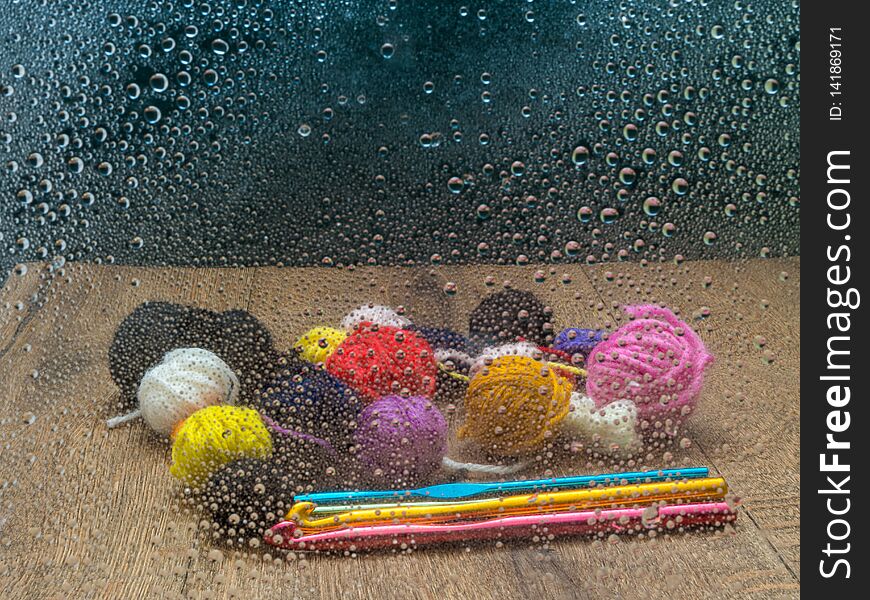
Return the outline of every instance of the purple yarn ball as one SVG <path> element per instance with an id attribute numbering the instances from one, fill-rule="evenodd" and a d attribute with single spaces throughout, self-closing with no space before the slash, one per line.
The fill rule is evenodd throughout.
<path id="1" fill-rule="evenodd" d="M 578 328 L 568 328 L 561 331 L 557 336 L 553 343 L 553 348 L 572 356 L 576 354 L 581 354 L 585 357 L 589 355 L 595 346 L 602 341 L 606 331 L 602 330 Z"/>
<path id="2" fill-rule="evenodd" d="M 355 435 L 357 446 L 357 459 L 365 468 L 382 472 L 387 479 L 401 476 L 410 479 L 426 478 L 440 466 L 447 449 L 448 424 L 438 408 L 427 398 L 418 396 L 406 398 L 390 395 L 368 404 L 357 418 L 358 428 Z"/>

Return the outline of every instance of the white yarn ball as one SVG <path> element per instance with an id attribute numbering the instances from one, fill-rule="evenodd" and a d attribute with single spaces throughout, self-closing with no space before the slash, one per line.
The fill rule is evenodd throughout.
<path id="1" fill-rule="evenodd" d="M 533 344 L 529 342 L 516 342 L 493 346 L 485 347 L 474 360 L 469 373 L 472 377 L 485 367 L 490 365 L 498 358 L 506 356 L 520 356 L 540 360 L 543 358 L 543 352 Z"/>
<path id="2" fill-rule="evenodd" d="M 567 435 L 585 441 L 590 445 L 597 442 L 599 451 L 614 452 L 630 450 L 640 442 L 636 432 L 637 418 L 637 408 L 633 402 L 626 400 L 618 400 L 597 409 L 593 400 L 574 391 L 570 400 L 570 411 L 561 424 L 561 431 Z"/>
<path id="3" fill-rule="evenodd" d="M 380 305 L 369 304 L 363 305 L 351 312 L 342 319 L 341 324 L 341 328 L 350 333 L 362 322 L 368 322 L 383 326 L 388 326 L 401 328 L 405 328 L 411 324 L 410 320 L 400 315 L 395 311 L 388 307 Z"/>
<path id="4" fill-rule="evenodd" d="M 177 425 L 197 410 L 213 405 L 224 404 L 236 404 L 239 392 L 239 381 L 232 369 L 219 357 L 208 350 L 197 348 L 181 348 L 167 353 L 161 363 L 146 372 L 140 383 L 137 394 L 141 416 L 152 429 L 161 435 L 169 436 Z"/>

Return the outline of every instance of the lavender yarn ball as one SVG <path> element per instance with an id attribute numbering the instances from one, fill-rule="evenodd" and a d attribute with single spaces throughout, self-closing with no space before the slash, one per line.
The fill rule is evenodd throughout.
<path id="1" fill-rule="evenodd" d="M 577 354 L 581 354 L 585 357 L 589 355 L 597 344 L 603 340 L 603 337 L 607 332 L 603 330 L 579 328 L 566 328 L 557 335 L 553 343 L 554 349 L 572 356 Z"/>
<path id="2" fill-rule="evenodd" d="M 403 480 L 407 482 L 425 478 L 439 468 L 447 449 L 448 426 L 446 420 L 431 400 L 420 396 L 406 398 L 391 395 L 372 402 L 364 408 L 358 419 L 358 429 L 355 436 L 357 447 L 357 460 L 361 466 L 374 472 L 376 478 L 382 477 L 390 481 Z"/>

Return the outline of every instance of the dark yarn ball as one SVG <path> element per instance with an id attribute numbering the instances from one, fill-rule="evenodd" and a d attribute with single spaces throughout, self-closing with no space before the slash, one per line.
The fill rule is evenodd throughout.
<path id="1" fill-rule="evenodd" d="M 418 326 L 409 328 L 420 334 L 430 345 L 435 351 L 442 350 L 451 350 L 468 353 L 469 348 L 469 341 L 465 336 L 461 334 L 446 328 L 442 328 Z"/>
<path id="2" fill-rule="evenodd" d="M 240 403 L 249 404 L 265 378 L 271 375 L 279 356 L 273 347 L 271 334 L 254 316 L 243 310 L 232 310 L 220 313 L 205 309 L 163 302 L 145 302 L 132 311 L 119 325 L 110 348 L 108 357 L 111 376 L 121 391 L 120 408 L 127 410 L 137 406 L 136 393 L 140 382 L 146 371 L 160 362 L 166 353 L 177 348 L 194 347 L 210 350 L 226 362 L 240 379 Z"/>
<path id="3" fill-rule="evenodd" d="M 285 470 L 283 465 L 260 459 L 243 459 L 227 464 L 210 476 L 203 489 L 199 490 L 199 501 L 211 514 L 213 527 L 225 538 L 259 538 L 267 528 L 280 521 L 292 505 L 296 484 L 294 476 Z"/>
<path id="4" fill-rule="evenodd" d="M 256 391 L 264 382 L 273 377 L 279 367 L 280 353 L 274 348 L 271 333 L 257 318 L 244 310 L 236 309 L 216 314 L 216 335 L 213 339 L 213 352 L 225 360 L 237 373 L 241 386 L 240 402 L 246 404 L 251 403 L 254 399 Z"/>
<path id="5" fill-rule="evenodd" d="M 435 352 L 436 360 L 443 366 L 451 368 L 453 372 L 467 376 L 473 362 L 469 354 L 472 350 L 472 343 L 463 335 L 447 328 L 442 328 L 415 326 L 414 329 L 429 342 Z M 455 404 L 461 402 L 467 388 L 467 382 L 446 373 L 440 365 L 438 370 L 436 392 L 433 399 L 442 406 L 446 404 Z"/>
<path id="6" fill-rule="evenodd" d="M 469 320 L 469 337 L 478 349 L 488 346 L 510 343 L 522 339 L 537 345 L 547 345 L 552 337 L 552 311 L 531 292 L 509 289 L 489 295 L 471 312 Z"/>
<path id="7" fill-rule="evenodd" d="M 261 539 L 264 532 L 282 519 L 292 505 L 294 494 L 341 489 L 345 485 L 340 476 L 341 465 L 318 445 L 298 439 L 281 439 L 281 435 L 274 435 L 275 449 L 273 456 L 267 460 L 255 459 L 243 459 L 231 462 L 212 474 L 202 488 L 191 491 L 194 498 L 211 514 L 213 527 L 222 538 L 240 540 Z"/>
<path id="8" fill-rule="evenodd" d="M 108 354 L 110 374 L 121 391 L 121 402 L 128 408 L 136 404 L 136 391 L 145 372 L 160 361 L 168 351 L 182 347 L 199 347 L 201 341 L 213 337 L 213 327 L 207 311 L 163 302 L 146 302 L 139 306 L 121 322 L 116 332 Z"/>
<path id="9" fill-rule="evenodd" d="M 356 425 L 356 419 L 362 407 L 359 395 L 352 389 L 317 365 L 303 361 L 293 355 L 281 356 L 278 362 L 280 366 L 276 373 L 258 393 L 258 407 L 283 428 L 309 435 L 328 441 L 341 455 L 351 446 Z"/>

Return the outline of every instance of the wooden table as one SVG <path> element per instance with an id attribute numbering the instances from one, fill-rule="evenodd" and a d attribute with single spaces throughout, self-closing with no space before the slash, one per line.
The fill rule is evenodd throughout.
<path id="1" fill-rule="evenodd" d="M 440 267 L 436 270 L 375 267 L 351 270 L 258 268 L 232 269 L 150 268 L 69 264 L 59 270 L 32 263 L 24 275 L 11 274 L 0 294 L 0 596 L 4 598 L 439 598 L 790 598 L 799 596 L 799 258 L 741 262 L 704 262 L 544 267 L 545 282 L 535 282 L 535 268 L 482 266 Z M 694 533 L 639 540 L 634 538 L 557 540 L 545 547 L 531 540 L 506 544 L 363 556 L 352 558 L 280 554 L 260 548 L 232 549 L 214 542 L 199 529 L 199 519 L 180 504 L 179 485 L 168 475 L 169 451 L 140 425 L 108 431 L 103 420 L 112 414 L 117 392 L 108 373 L 106 353 L 118 322 L 144 300 L 167 300 L 222 310 L 241 306 L 261 318 L 284 349 L 310 324 L 337 322 L 349 309 L 368 301 L 405 306 L 416 320 L 464 329 L 468 313 L 489 290 L 485 277 L 492 276 L 496 290 L 508 279 L 517 287 L 534 290 L 554 308 L 558 325 L 617 326 L 622 303 L 661 301 L 677 309 L 693 323 L 716 356 L 700 407 L 689 423 L 691 446 L 673 450 L 673 457 L 649 456 L 640 467 L 705 464 L 723 475 L 742 502 L 737 526 L 720 534 Z M 558 467 L 563 472 L 595 472 L 599 466 L 581 460 Z M 461 459 L 475 459 L 466 448 L 455 448 Z M 443 293 L 446 282 L 456 283 L 456 294 Z"/>

